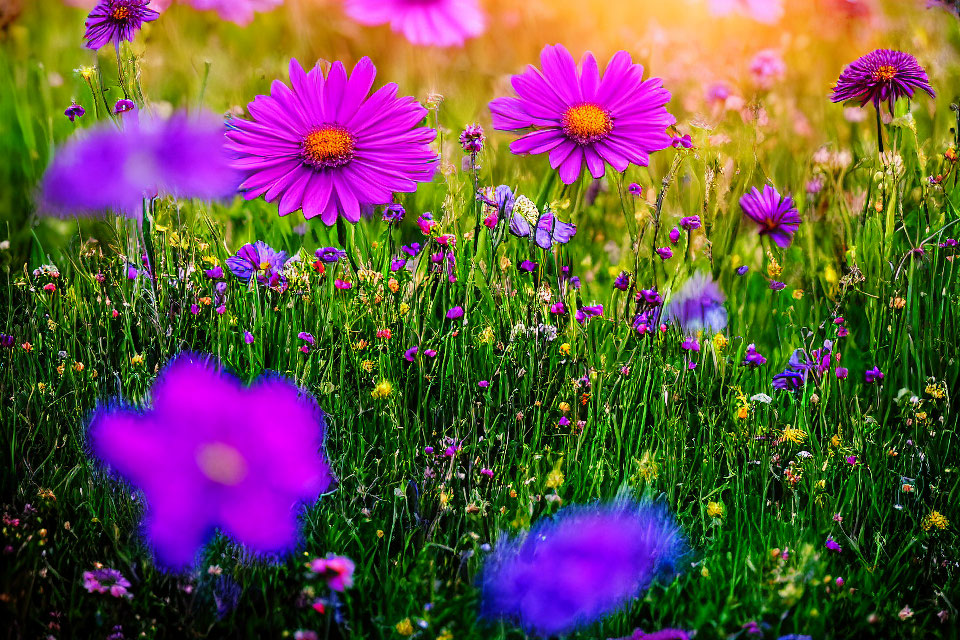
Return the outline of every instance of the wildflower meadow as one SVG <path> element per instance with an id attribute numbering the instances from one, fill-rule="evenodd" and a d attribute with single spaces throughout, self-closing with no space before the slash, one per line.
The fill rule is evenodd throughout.
<path id="1" fill-rule="evenodd" d="M 0 15 L 0 637 L 13 639 L 264 638 L 712 640 L 939 639 L 960 638 L 960 447 L 955 399 L 960 391 L 960 1 L 937 0 L 2 0 Z"/>

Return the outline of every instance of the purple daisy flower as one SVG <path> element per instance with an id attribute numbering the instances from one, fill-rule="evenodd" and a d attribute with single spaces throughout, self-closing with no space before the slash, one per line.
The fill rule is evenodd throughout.
<path id="1" fill-rule="evenodd" d="M 320 216 L 324 223 L 332 226 L 340 215 L 352 223 L 359 221 L 362 207 L 392 203 L 395 192 L 416 192 L 417 183 L 432 181 L 439 160 L 430 147 L 437 131 L 419 125 L 428 112 L 412 98 L 397 98 L 397 85 L 390 83 L 369 95 L 377 70 L 368 57 L 358 62 L 349 78 L 342 62 L 335 62 L 325 78 L 318 65 L 306 73 L 297 60 L 290 60 L 290 87 L 275 80 L 269 96 L 260 95 L 247 107 L 254 120 L 234 119 L 230 124 L 228 148 L 239 156 L 232 165 L 246 174 L 241 188 L 247 200 L 264 196 L 268 202 L 278 201 L 281 217 L 302 209 L 306 218 Z"/>
<path id="2" fill-rule="evenodd" d="M 148 6 L 151 0 L 101 0 L 90 13 L 86 21 L 86 32 L 84 37 L 87 41 L 87 47 L 96 51 L 110 42 L 118 48 L 122 41 L 132 42 L 137 31 L 141 29 L 143 23 L 156 20 L 161 14 Z"/>
<path id="3" fill-rule="evenodd" d="M 677 121 L 665 108 L 671 97 L 658 78 L 643 80 L 643 66 L 633 63 L 629 53 L 620 50 L 612 57 L 601 79 L 596 59 L 589 51 L 582 58 L 579 69 L 570 53 L 562 45 L 546 46 L 541 53 L 542 71 L 531 66 L 524 74 L 513 76 L 512 85 L 518 96 L 497 98 L 489 104 L 495 129 L 507 131 L 532 130 L 510 144 L 514 154 L 549 154 L 551 166 L 558 170 L 562 181 L 570 185 L 578 179 L 585 164 L 594 178 L 603 177 L 607 163 L 620 173 L 630 165 L 648 166 L 650 153 L 670 147 L 673 138 L 665 130 Z"/>
<path id="4" fill-rule="evenodd" d="M 676 322 L 685 332 L 694 332 L 702 330 L 720 331 L 727 326 L 727 312 L 724 306 L 725 296 L 717 284 L 709 275 L 703 272 L 698 272 L 685 283 L 672 297 L 665 311 L 665 319 L 670 322 Z"/>
<path id="5" fill-rule="evenodd" d="M 371 26 L 389 24 L 393 31 L 401 34 L 414 45 L 447 47 L 452 46 L 462 46 L 466 40 L 480 35 L 485 31 L 487 19 L 477 0 L 346 0 L 345 11 L 351 18 L 362 24 Z"/>
<path id="6" fill-rule="evenodd" d="M 94 593 L 109 594 L 114 597 L 132 599 L 133 595 L 128 590 L 131 586 L 129 580 L 124 577 L 121 572 L 115 569 L 107 568 L 100 568 L 92 571 L 85 571 L 82 575 L 84 588 L 90 593 Z"/>
<path id="7" fill-rule="evenodd" d="M 149 409 L 138 410 L 123 406 L 101 409 L 92 419 L 88 439 L 93 454 L 145 495 L 145 533 L 162 565 L 178 569 L 189 566 L 217 528 L 255 553 L 279 553 L 293 548 L 297 541 L 299 504 L 314 502 L 333 482 L 332 472 L 322 453 L 325 426 L 321 410 L 291 382 L 279 377 L 263 377 L 247 388 L 232 376 L 222 371 L 215 360 L 197 355 L 181 355 L 168 365 L 152 388 Z"/>
<path id="8" fill-rule="evenodd" d="M 482 614 L 486 619 L 510 619 L 529 632 L 545 637 L 562 635 L 606 617 L 641 596 L 656 578 L 671 576 L 687 547 L 682 534 L 672 515 L 663 507 L 622 497 L 612 503 L 564 507 L 554 515 L 535 524 L 526 535 L 500 540 L 486 561 L 481 574 Z"/>
<path id="9" fill-rule="evenodd" d="M 248 281 L 255 277 L 261 285 L 275 287 L 280 286 L 285 280 L 283 273 L 287 258 L 286 252 L 275 250 L 262 241 L 257 241 L 256 243 L 243 245 L 236 254 L 225 261 L 232 274 L 240 279 Z"/>
<path id="10" fill-rule="evenodd" d="M 856 60 L 844 69 L 836 84 L 831 100 L 836 103 L 854 100 L 859 101 L 861 107 L 871 102 L 879 110 L 881 102 L 886 101 L 892 114 L 895 101 L 903 97 L 913 98 L 915 91 L 919 89 L 935 97 L 926 72 L 913 55 L 907 53 L 885 49 L 878 49 Z"/>
<path id="11" fill-rule="evenodd" d="M 768 235 L 781 248 L 788 248 L 792 242 L 793 237 L 802 221 L 793 200 L 790 196 L 781 196 L 771 185 L 764 185 L 762 192 L 755 187 L 740 198 L 740 204 L 746 216 L 758 224 L 758 231 L 761 236 Z"/>

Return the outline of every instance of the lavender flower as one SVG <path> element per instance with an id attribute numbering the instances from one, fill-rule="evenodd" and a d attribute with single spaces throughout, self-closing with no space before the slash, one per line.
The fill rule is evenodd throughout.
<path id="1" fill-rule="evenodd" d="M 347 255 L 346 251 L 335 247 L 327 247 L 316 250 L 315 254 L 318 260 L 325 263 L 334 263 L 346 257 Z"/>
<path id="2" fill-rule="evenodd" d="M 405 217 L 406 212 L 403 206 L 399 204 L 390 204 L 385 209 L 383 213 L 383 220 L 392 223 L 398 223 Z"/>
<path id="3" fill-rule="evenodd" d="M 611 503 L 565 507 L 551 518 L 539 521 L 526 535 L 500 541 L 486 561 L 481 574 L 482 616 L 492 619 L 507 619 L 520 625 L 525 631 L 543 636 L 562 635 L 603 618 L 642 595 L 654 579 L 674 573 L 677 560 L 686 549 L 680 529 L 664 507 L 621 497 Z"/>
<path id="4" fill-rule="evenodd" d="M 83 586 L 90 593 L 94 593 L 109 594 L 114 597 L 131 599 L 133 596 L 128 590 L 131 584 L 118 570 L 107 568 L 101 568 L 91 571 L 87 571 L 83 573 Z"/>
<path id="5" fill-rule="evenodd" d="M 262 285 L 272 287 L 282 287 L 286 282 L 283 272 L 287 259 L 287 252 L 275 250 L 262 241 L 258 241 L 252 244 L 246 244 L 239 249 L 236 255 L 227 259 L 226 263 L 232 274 L 241 280 L 250 281 L 253 277 Z"/>
<path id="6" fill-rule="evenodd" d="M 139 410 L 123 406 L 101 408 L 93 417 L 89 431 L 89 445 L 95 455 L 145 495 L 145 532 L 161 564 L 177 569 L 190 565 L 217 528 L 256 553 L 278 553 L 296 545 L 298 504 L 314 502 L 333 482 L 331 469 L 321 453 L 325 429 L 323 415 L 312 399 L 290 382 L 276 376 L 261 378 L 248 388 L 222 370 L 212 357 L 186 354 L 169 363 L 152 388 L 150 409 Z"/>
<path id="7" fill-rule="evenodd" d="M 695 215 L 694 216 L 682 217 L 679 224 L 681 228 L 687 231 L 695 230 L 701 228 L 702 224 L 699 216 Z"/>
<path id="8" fill-rule="evenodd" d="M 673 252 L 671 248 L 667 247 L 660 247 L 655 250 L 657 254 L 661 259 L 661 260 L 665 261 L 673 257 Z"/>
<path id="9" fill-rule="evenodd" d="M 462 318 L 464 314 L 464 310 L 462 306 L 455 306 L 448 310 L 445 318 L 453 320 L 457 319 Z"/>
<path id="10" fill-rule="evenodd" d="M 679 324 L 685 332 L 694 332 L 702 330 L 720 331 L 727 326 L 727 313 L 724 306 L 725 296 L 718 286 L 709 275 L 703 272 L 698 272 L 683 285 L 672 297 L 665 311 L 665 320 Z"/>

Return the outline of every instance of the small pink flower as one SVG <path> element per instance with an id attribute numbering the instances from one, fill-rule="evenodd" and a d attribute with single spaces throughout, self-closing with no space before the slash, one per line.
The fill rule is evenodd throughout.
<path id="1" fill-rule="evenodd" d="M 348 557 L 329 554 L 324 558 L 316 558 L 310 564 L 310 570 L 324 579 L 330 588 L 335 591 L 342 592 L 353 585 L 353 576 L 355 569 L 355 563 Z"/>

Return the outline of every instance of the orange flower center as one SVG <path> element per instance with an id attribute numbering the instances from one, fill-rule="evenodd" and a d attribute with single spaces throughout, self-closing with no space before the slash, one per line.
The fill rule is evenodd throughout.
<path id="1" fill-rule="evenodd" d="M 112 19 L 120 21 L 125 20 L 130 17 L 130 12 L 129 7 L 125 6 L 118 6 L 113 9 L 112 14 Z"/>
<path id="2" fill-rule="evenodd" d="M 561 120 L 564 133 L 571 139 L 580 144 L 588 144 L 604 138 L 613 131 L 613 121 L 609 113 L 600 106 L 588 103 L 571 106 L 563 115 Z"/>
<path id="3" fill-rule="evenodd" d="M 356 144 L 354 136 L 343 127 L 335 125 L 325 125 L 306 135 L 301 143 L 301 157 L 305 163 L 317 169 L 334 168 L 345 165 L 353 158 Z"/>
<path id="4" fill-rule="evenodd" d="M 895 67 L 890 65 L 882 65 L 873 72 L 873 79 L 876 81 L 888 81 L 893 79 L 897 76 L 897 71 Z"/>
<path id="5" fill-rule="evenodd" d="M 211 481 L 228 486 L 236 486 L 246 478 L 248 471 L 247 462 L 241 453 L 234 447 L 222 442 L 212 442 L 202 446 L 197 453 L 196 460 L 201 472 Z"/>

